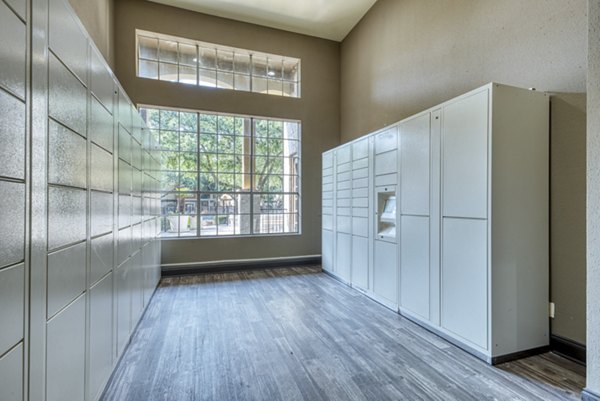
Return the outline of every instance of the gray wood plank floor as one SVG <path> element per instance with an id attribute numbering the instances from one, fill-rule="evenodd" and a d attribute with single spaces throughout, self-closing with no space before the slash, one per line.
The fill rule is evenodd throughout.
<path id="1" fill-rule="evenodd" d="M 441 400 L 576 400 L 585 383 L 583 367 L 550 353 L 492 367 L 322 273 L 318 266 L 164 278 L 161 283 L 102 397 L 103 401 L 287 400 Z"/>

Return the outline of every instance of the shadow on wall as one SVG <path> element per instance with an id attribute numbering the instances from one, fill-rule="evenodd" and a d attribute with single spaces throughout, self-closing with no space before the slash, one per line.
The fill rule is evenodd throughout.
<path id="1" fill-rule="evenodd" d="M 555 318 L 551 320 L 551 329 L 552 335 L 563 337 L 582 344 L 586 344 L 586 165 L 586 93 L 551 93 L 551 147 L 550 154 L 551 204 L 550 212 L 551 226 L 550 262 L 551 266 L 551 301 L 555 303 Z"/>

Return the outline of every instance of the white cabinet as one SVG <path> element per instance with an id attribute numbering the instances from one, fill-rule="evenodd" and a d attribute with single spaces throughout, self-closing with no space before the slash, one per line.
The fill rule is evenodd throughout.
<path id="1" fill-rule="evenodd" d="M 0 228 L 2 243 L 0 257 L 0 400 L 65 400 L 94 401 L 99 398 L 160 277 L 160 244 L 158 235 L 160 208 L 159 177 L 155 175 L 158 145 L 92 41 L 67 0 L 32 1 L 0 1 L 0 31 L 5 39 L 0 44 L 0 53 L 9 55 L 0 72 L 0 158 L 0 191 L 6 194 L 0 209 L 0 220 L 14 222 L 8 229 Z M 135 261 L 132 275 L 123 269 L 117 270 L 116 257 L 126 266 Z M 140 263 L 142 247 L 148 248 L 146 264 Z M 25 202 L 25 188 L 31 189 L 26 198 L 37 202 Z M 142 223 L 147 229 L 142 242 Z M 144 176 L 144 191 L 140 188 Z"/>
<path id="2" fill-rule="evenodd" d="M 496 363 L 518 355 L 543 349 L 549 342 L 548 316 L 548 216 L 549 102 L 546 94 L 497 84 L 489 84 L 331 151 L 337 156 L 335 180 L 329 180 L 335 193 L 323 192 L 323 233 L 329 230 L 336 235 L 324 235 L 324 245 L 331 246 L 332 250 L 323 249 L 324 266 L 334 258 L 345 261 L 350 253 L 350 282 L 368 295 L 490 363 Z M 397 207 L 397 218 L 390 218 L 391 204 Z M 335 174 L 324 163 L 324 177 Z M 331 220 L 325 216 L 326 209 L 336 211 Z M 337 271 L 339 277 L 349 273 Z"/>
<path id="3" fill-rule="evenodd" d="M 0 358 L 0 400 L 13 401 L 23 401 L 23 345 L 19 344 L 9 351 Z"/>
<path id="4" fill-rule="evenodd" d="M 333 234 L 331 230 L 322 229 L 322 268 L 326 271 L 333 272 L 333 253 L 334 249 L 333 242 Z"/>
<path id="5" fill-rule="evenodd" d="M 334 228 L 334 213 L 335 203 L 333 187 L 334 185 L 334 151 L 323 153 L 322 160 L 322 266 L 325 271 L 333 272 L 334 264 L 333 256 L 334 250 L 333 232 Z"/>
<path id="6" fill-rule="evenodd" d="M 430 112 L 417 117 L 400 124 L 399 126 L 401 145 L 401 210 L 403 215 L 429 215 L 430 173 Z"/>
<path id="7" fill-rule="evenodd" d="M 487 224 L 485 220 L 448 218 L 443 221 L 442 239 L 443 247 L 442 255 L 441 298 L 441 305 L 442 327 L 483 349 L 487 349 L 488 326 L 487 315 L 488 308 L 487 287 L 488 274 L 487 263 Z"/>
<path id="8" fill-rule="evenodd" d="M 438 273 L 439 265 L 430 263 L 430 254 L 437 244 L 430 240 L 431 215 L 435 213 L 435 206 L 430 202 L 432 189 L 435 185 L 431 172 L 439 169 L 439 158 L 432 157 L 432 141 L 439 141 L 439 132 L 434 129 L 436 118 L 439 122 L 439 112 L 426 112 L 399 123 L 401 159 L 400 180 L 401 185 L 400 194 L 401 231 L 400 240 L 400 297 L 399 302 L 401 310 L 427 320 L 431 318 L 431 307 L 437 304 L 431 300 L 431 295 L 436 292 L 435 283 L 430 279 Z"/>
<path id="9" fill-rule="evenodd" d="M 358 287 L 359 289 L 366 290 L 369 288 L 369 239 L 361 236 L 352 236 L 352 285 Z"/>
<path id="10" fill-rule="evenodd" d="M 458 101 L 449 104 L 443 108 L 442 131 L 443 167 L 442 165 L 443 211 L 445 216 L 477 218 L 487 218 L 488 156 L 488 95 L 489 89 L 485 88 L 481 91 Z"/>
<path id="11" fill-rule="evenodd" d="M 24 279 L 25 273 L 23 264 L 20 264 L 6 269 L 0 270 L 0 293 L 2 296 L 0 304 L 0 322 L 2 322 L 2 330 L 0 330 L 0 352 L 5 352 L 13 347 L 21 341 L 23 337 L 24 298 L 25 288 Z"/>
<path id="12" fill-rule="evenodd" d="M 369 196 L 370 190 L 370 176 L 372 169 L 372 158 L 370 158 L 370 143 L 369 138 L 363 138 L 352 143 L 352 177 L 353 181 L 352 186 L 352 222 L 351 281 L 352 285 L 364 291 L 368 291 L 369 287 L 370 257 L 372 254 L 370 243 L 372 236 L 369 220 L 370 208 L 373 206 Z"/>
<path id="13" fill-rule="evenodd" d="M 388 306 L 397 309 L 398 301 L 398 249 L 399 221 L 397 211 L 398 200 L 397 185 L 399 165 L 398 136 L 397 127 L 393 127 L 382 132 L 375 134 L 374 139 L 375 144 L 374 157 L 374 217 L 373 276 L 373 285 L 372 292 L 375 299 Z"/>
<path id="14" fill-rule="evenodd" d="M 352 145 L 346 145 L 336 149 L 334 158 L 335 170 L 335 200 L 336 204 L 335 213 L 335 244 L 334 273 L 344 282 L 349 283 L 351 278 L 352 210 Z"/>
<path id="15" fill-rule="evenodd" d="M 113 304 L 112 287 L 113 281 L 112 272 L 90 289 L 90 327 L 89 350 L 89 372 L 90 382 L 88 388 L 88 399 L 93 400 L 97 399 L 102 391 L 106 380 L 110 375 L 113 362 L 113 354 L 112 343 L 113 327 L 112 310 Z"/>
<path id="16" fill-rule="evenodd" d="M 350 283 L 351 268 L 352 246 L 352 235 L 347 233 L 342 232 L 338 232 L 337 235 L 336 258 L 336 267 L 335 271 L 338 276 L 343 280 Z"/>
<path id="17" fill-rule="evenodd" d="M 549 162 L 549 103 L 546 94 L 500 85 L 490 84 L 443 105 L 442 110 L 441 180 L 442 184 L 441 205 L 442 214 L 441 257 L 441 327 L 489 361 L 497 362 L 521 351 L 541 349 L 548 344 L 549 262 L 548 258 Z"/>
<path id="18" fill-rule="evenodd" d="M 400 245 L 401 253 L 401 258 L 400 305 L 408 310 L 421 316 L 426 319 L 429 319 L 430 314 L 429 310 L 430 306 L 430 271 L 429 254 L 430 250 L 429 217 L 425 216 L 403 216 L 401 218 L 401 241 Z"/>
<path id="19" fill-rule="evenodd" d="M 397 170 L 397 152 L 394 150 L 375 155 L 375 175 L 379 176 L 386 174 L 394 174 Z"/>
<path id="20" fill-rule="evenodd" d="M 47 358 L 46 383 L 47 401 L 84 400 L 85 364 L 85 314 L 86 296 L 85 293 L 47 322 Z"/>
<path id="21" fill-rule="evenodd" d="M 395 243 L 375 240 L 374 246 L 373 281 L 373 294 L 378 301 L 394 308 L 397 306 L 397 279 L 398 275 L 397 262 L 397 247 Z"/>
<path id="22" fill-rule="evenodd" d="M 362 166 L 362 162 L 368 160 L 369 152 L 369 142 L 368 138 L 363 138 L 353 143 L 352 147 L 353 161 L 355 169 L 357 166 Z M 366 165 L 362 167 L 367 167 Z"/>

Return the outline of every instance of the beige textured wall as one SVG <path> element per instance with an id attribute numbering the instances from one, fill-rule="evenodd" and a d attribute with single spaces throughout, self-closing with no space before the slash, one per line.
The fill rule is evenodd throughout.
<path id="1" fill-rule="evenodd" d="M 310 37 L 187 11 L 140 0 L 120 0 L 115 3 L 115 34 L 118 41 L 116 48 L 116 75 L 134 102 L 140 104 L 177 107 L 200 110 L 247 114 L 270 117 L 297 119 L 302 121 L 302 235 L 246 238 L 163 240 L 162 245 L 163 264 L 238 259 L 311 255 L 320 254 L 320 232 L 321 228 L 320 205 L 321 153 L 339 143 L 339 43 Z M 302 58 L 302 98 L 298 99 L 177 84 L 137 78 L 135 66 L 135 28 L 230 46 Z"/>
<path id="2" fill-rule="evenodd" d="M 342 43 L 341 56 L 341 137 L 344 142 L 423 110 L 491 81 L 523 87 L 535 87 L 539 90 L 559 92 L 585 92 L 586 56 L 586 0 L 379 0 Z"/>
<path id="3" fill-rule="evenodd" d="M 600 114 L 597 110 L 600 110 L 600 0 L 589 0 L 589 48 L 588 95 L 588 127 L 587 144 L 588 153 L 587 171 L 588 175 L 587 182 L 588 187 L 587 196 L 588 241 L 587 276 L 587 297 L 588 301 L 587 310 L 587 334 L 589 340 L 587 346 L 587 379 L 586 386 L 590 400 L 600 400 Z"/>
<path id="4" fill-rule="evenodd" d="M 552 185 L 551 234 L 552 296 L 556 304 L 556 317 L 551 324 L 553 333 L 585 344 L 585 97 L 587 62 L 587 4 L 585 0 L 379 0 L 341 44 L 341 140 L 345 142 L 423 110 L 491 81 L 523 87 L 534 87 L 538 90 L 561 93 L 552 98 Z M 575 91 L 578 95 L 567 95 Z"/>
<path id="5" fill-rule="evenodd" d="M 68 0 L 80 19 L 96 45 L 103 55 L 110 67 L 114 69 L 114 4 L 115 0 Z"/>

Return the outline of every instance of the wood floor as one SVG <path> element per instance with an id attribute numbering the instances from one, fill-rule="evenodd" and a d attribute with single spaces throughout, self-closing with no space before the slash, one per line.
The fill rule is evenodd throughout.
<path id="1" fill-rule="evenodd" d="M 326 275 L 317 266 L 164 278 L 101 400 L 111 401 L 280 400 L 290 401 L 297 400 L 444 400 L 577 400 L 585 382 L 583 367 L 551 353 L 493 367 L 488 365 Z"/>

